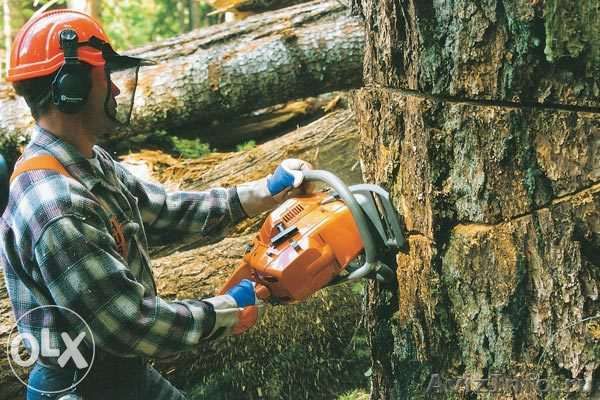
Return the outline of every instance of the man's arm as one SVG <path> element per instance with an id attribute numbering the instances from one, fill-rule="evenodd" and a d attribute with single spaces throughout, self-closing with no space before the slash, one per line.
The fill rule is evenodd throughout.
<path id="1" fill-rule="evenodd" d="M 129 189 L 138 199 L 138 204 L 149 240 L 155 242 L 169 233 L 195 233 L 205 235 L 211 234 L 217 235 L 228 227 L 233 225 L 245 217 L 235 188 L 215 188 L 204 191 L 178 191 L 168 193 L 162 185 L 147 181 L 135 176 L 119 163 L 115 161 L 114 165 L 118 175 Z"/>
<path id="2" fill-rule="evenodd" d="M 123 356 L 161 357 L 193 348 L 203 339 L 217 337 L 215 329 L 219 327 L 230 328 L 236 324 L 240 308 L 224 296 L 218 296 L 207 301 L 195 300 L 167 301 L 155 295 L 134 278 L 117 251 L 113 238 L 106 230 L 96 225 L 99 217 L 90 211 L 85 215 L 69 215 L 51 221 L 34 247 L 34 256 L 39 266 L 43 280 L 56 304 L 73 310 L 84 318 L 90 327 L 97 345 L 107 351 Z M 65 318 L 72 318 L 71 313 L 65 313 Z M 69 320 L 74 324 L 79 324 L 78 320 Z"/>

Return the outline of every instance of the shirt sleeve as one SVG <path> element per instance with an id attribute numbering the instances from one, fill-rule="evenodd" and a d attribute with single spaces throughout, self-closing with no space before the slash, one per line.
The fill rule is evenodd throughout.
<path id="1" fill-rule="evenodd" d="M 157 296 L 134 278 L 117 252 L 114 240 L 106 230 L 96 226 L 99 217 L 90 212 L 84 216 L 75 215 L 63 216 L 49 223 L 34 248 L 34 256 L 40 268 L 41 275 L 55 303 L 76 312 L 89 324 L 96 346 L 112 353 L 123 356 L 163 357 L 194 348 L 210 331 L 214 325 L 215 313 L 209 303 L 197 300 L 168 301 Z M 66 319 L 73 318 L 72 313 L 65 313 Z M 76 320 L 68 321 L 76 326 L 81 323 Z"/>
<path id="2" fill-rule="evenodd" d="M 214 188 L 204 191 L 183 191 L 167 192 L 163 186 L 135 176 L 119 163 L 114 161 L 115 168 L 119 177 L 137 199 L 143 222 L 149 241 L 154 244 L 164 242 L 163 238 L 177 237 L 168 233 L 196 233 L 204 235 L 217 235 L 221 233 L 228 227 L 232 226 L 246 216 L 241 206 L 237 192 L 235 188 Z"/>

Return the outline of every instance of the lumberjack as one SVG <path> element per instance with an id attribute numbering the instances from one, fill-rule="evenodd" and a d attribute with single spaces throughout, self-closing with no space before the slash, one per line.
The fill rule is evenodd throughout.
<path id="1" fill-rule="evenodd" d="M 214 235 L 242 219 L 269 210 L 284 200 L 295 189 L 302 190 L 303 170 L 310 169 L 309 163 L 293 159 L 283 161 L 273 175 L 232 188 L 214 188 L 208 191 L 167 193 L 162 186 L 136 178 L 96 143 L 111 130 L 130 121 L 139 67 L 153 64 L 148 60 L 120 55 L 113 50 L 105 33 L 98 23 L 87 15 L 71 10 L 55 10 L 36 15 L 19 31 L 13 46 L 8 79 L 27 103 L 36 122 L 31 140 L 16 165 L 11 179 L 9 199 L 0 224 L 1 259 L 18 330 L 29 353 L 37 358 L 29 375 L 27 399 L 42 399 L 82 396 L 87 399 L 185 399 L 184 395 L 148 364 L 146 360 L 194 349 L 200 341 L 241 333 L 253 326 L 260 314 L 262 303 L 257 297 L 254 282 L 244 280 L 223 295 L 210 298 L 167 301 L 157 295 L 148 254 L 148 245 L 169 238 L 182 238 L 187 235 Z M 78 363 L 58 356 L 68 352 L 90 360 Z M 121 99 L 119 85 L 127 85 L 131 96 Z M 91 334 L 82 336 L 83 324 Z M 78 338 L 76 350 L 70 338 Z"/>

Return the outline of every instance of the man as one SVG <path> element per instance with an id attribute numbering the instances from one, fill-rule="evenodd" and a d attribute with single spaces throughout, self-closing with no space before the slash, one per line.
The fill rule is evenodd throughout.
<path id="1" fill-rule="evenodd" d="M 91 331 L 95 346 L 94 360 L 89 374 L 82 379 L 82 369 L 72 359 L 64 366 L 56 356 L 41 355 L 29 375 L 28 399 L 55 399 L 73 391 L 87 399 L 184 399 L 183 395 L 144 361 L 149 358 L 167 356 L 196 348 L 199 342 L 245 331 L 257 321 L 259 304 L 254 283 L 246 280 L 224 295 L 206 299 L 167 301 L 156 294 L 147 246 L 166 237 L 190 235 L 214 235 L 243 218 L 272 208 L 302 183 L 302 170 L 311 166 L 299 160 L 285 160 L 272 176 L 233 188 L 215 188 L 207 191 L 167 193 L 162 186 L 136 178 L 96 144 L 102 135 L 129 119 L 132 105 L 119 100 L 120 90 L 113 81 L 115 76 L 137 83 L 137 70 L 148 61 L 117 54 L 109 45 L 107 36 L 97 22 L 85 14 L 69 10 L 56 10 L 35 16 L 21 29 L 14 42 L 8 79 L 25 99 L 36 121 L 32 138 L 16 166 L 11 182 L 9 201 L 0 225 L 1 258 L 8 290 L 19 331 L 63 354 L 67 347 L 61 332 L 75 338 L 83 326 L 76 316 L 81 316 Z M 93 346 L 87 335 L 84 340 L 84 353 L 89 356 Z"/>

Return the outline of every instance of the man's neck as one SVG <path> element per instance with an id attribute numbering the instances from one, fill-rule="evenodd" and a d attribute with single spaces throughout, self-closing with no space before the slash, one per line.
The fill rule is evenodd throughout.
<path id="1" fill-rule="evenodd" d="M 40 127 L 50 132 L 56 136 L 71 144 L 86 158 L 93 158 L 93 147 L 96 143 L 96 138 L 94 134 L 80 119 L 54 118 L 51 115 L 47 117 L 43 116 L 37 122 Z"/>

